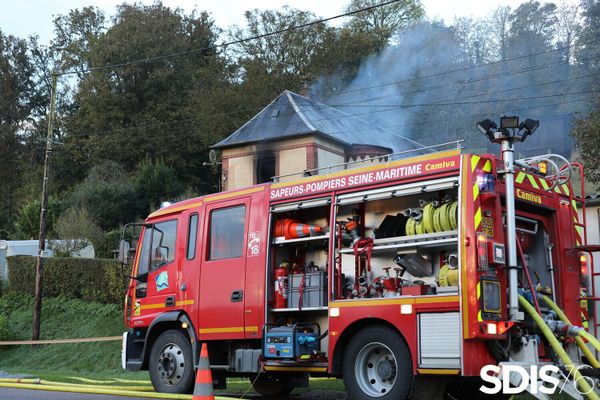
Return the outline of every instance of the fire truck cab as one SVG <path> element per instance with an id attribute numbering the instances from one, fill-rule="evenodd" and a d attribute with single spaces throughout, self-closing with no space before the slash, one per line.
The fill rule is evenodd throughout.
<path id="1" fill-rule="evenodd" d="M 515 170 L 516 233 L 521 255 L 517 265 L 508 265 L 506 246 L 506 192 L 502 160 L 492 155 L 463 154 L 450 150 L 281 183 L 266 184 L 191 199 L 159 209 L 141 223 L 126 301 L 122 361 L 125 370 L 149 370 L 153 385 L 160 392 L 184 393 L 192 388 L 201 343 L 207 343 L 215 386 L 223 387 L 228 376 L 248 376 L 259 394 L 280 396 L 308 383 L 308 375 L 342 377 L 351 399 L 400 399 L 437 390 L 444 385 L 417 386 L 432 376 L 440 382 L 458 382 L 464 395 L 469 378 L 479 378 L 481 367 L 517 359 L 533 363 L 552 359 L 554 353 L 522 315 L 510 317 L 508 307 L 508 271 L 516 268 L 520 293 L 527 295 L 529 275 L 535 288 L 528 293 L 547 293 L 574 325 L 581 325 L 580 292 L 583 286 L 578 247 L 584 244 L 583 225 L 576 218 L 582 200 L 575 197 L 569 183 L 558 184 L 525 168 Z M 122 241 L 121 258 L 127 264 L 128 244 Z"/>

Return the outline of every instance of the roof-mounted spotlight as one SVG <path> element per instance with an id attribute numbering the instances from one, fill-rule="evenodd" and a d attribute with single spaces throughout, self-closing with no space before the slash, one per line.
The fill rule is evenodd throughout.
<path id="1" fill-rule="evenodd" d="M 519 130 L 523 131 L 522 132 L 521 137 L 521 141 L 524 141 L 526 137 L 532 134 L 536 131 L 539 126 L 539 120 L 527 119 L 519 125 Z"/>
<path id="2" fill-rule="evenodd" d="M 477 126 L 478 129 L 492 141 L 494 140 L 494 131 L 497 127 L 496 123 L 492 121 L 489 119 L 485 119 L 485 120 L 478 122 L 476 126 Z"/>
<path id="3" fill-rule="evenodd" d="M 505 129 L 514 129 L 519 128 L 519 117 L 517 116 L 502 116 L 500 120 L 500 129 L 504 130 Z"/>

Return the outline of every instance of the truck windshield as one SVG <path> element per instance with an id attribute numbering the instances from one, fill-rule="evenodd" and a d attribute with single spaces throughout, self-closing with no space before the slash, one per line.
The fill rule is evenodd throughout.
<path id="1" fill-rule="evenodd" d="M 144 230 L 143 239 L 138 268 L 137 277 L 144 277 L 148 272 L 159 268 L 173 261 L 175 257 L 175 249 L 177 226 L 177 220 L 168 220 L 170 221 L 161 222 L 148 227 Z"/>

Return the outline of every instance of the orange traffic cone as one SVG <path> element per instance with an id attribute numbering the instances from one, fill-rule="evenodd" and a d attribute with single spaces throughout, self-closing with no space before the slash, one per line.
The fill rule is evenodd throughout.
<path id="1" fill-rule="evenodd" d="M 314 225 L 305 224 L 296 222 L 291 222 L 287 227 L 285 234 L 286 239 L 291 239 L 311 236 L 315 236 L 317 235 L 322 234 L 322 228 L 318 226 Z"/>
<path id="2" fill-rule="evenodd" d="M 202 343 L 198 369 L 197 371 L 195 385 L 192 400 L 216 400 L 213 391 L 213 383 L 208 354 L 207 343 Z"/>

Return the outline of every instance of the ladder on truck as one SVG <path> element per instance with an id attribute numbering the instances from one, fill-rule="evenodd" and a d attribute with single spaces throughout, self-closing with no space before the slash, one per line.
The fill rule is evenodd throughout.
<path id="1" fill-rule="evenodd" d="M 597 284 L 596 279 L 600 280 L 600 271 L 595 270 L 593 252 L 600 252 L 600 245 L 589 245 L 587 241 L 587 219 L 585 205 L 585 194 L 583 165 L 578 162 L 570 162 L 562 156 L 555 154 L 547 154 L 545 155 L 522 159 L 514 163 L 521 168 L 552 181 L 552 185 L 546 190 L 551 191 L 560 185 L 568 183 L 571 180 L 575 167 L 578 171 L 581 197 L 577 197 L 574 193 L 569 193 L 569 197 L 576 203 L 569 208 L 572 215 L 573 226 L 576 236 L 580 238 L 580 242 L 572 249 L 576 251 L 587 253 L 589 257 L 585 258 L 589 269 L 588 276 L 591 281 L 591 295 L 586 295 L 579 298 L 580 301 L 590 301 L 595 302 L 600 301 L 600 296 L 597 295 Z M 600 323 L 596 317 L 599 311 L 597 308 L 599 304 L 594 304 L 594 317 L 589 319 L 588 323 L 592 321 L 591 326 L 587 327 L 595 337 L 598 337 L 598 332 L 600 329 Z M 549 167 L 544 174 L 539 167 L 544 162 Z M 578 213 L 579 209 L 582 216 L 580 220 Z M 551 171 L 549 176 L 547 171 Z M 576 207 L 577 203 L 580 207 Z"/>
<path id="2" fill-rule="evenodd" d="M 595 266 L 593 253 L 600 252 L 600 244 L 592 245 L 588 244 L 587 231 L 587 216 L 585 202 L 585 192 L 583 170 L 583 165 L 577 161 L 571 164 L 578 168 L 580 177 L 580 188 L 581 198 L 575 198 L 575 201 L 580 204 L 581 218 L 574 222 L 574 229 L 580 228 L 580 235 L 582 242 L 575 250 L 587 253 L 586 263 L 589 268 L 589 275 L 591 282 L 591 295 L 584 296 L 579 300 L 584 301 L 590 301 L 594 302 L 593 315 L 588 318 L 588 325 L 591 321 L 590 331 L 596 338 L 600 327 L 600 323 L 596 316 L 600 310 L 598 310 L 598 304 L 594 303 L 600 300 L 600 298 L 597 294 L 597 287 L 596 280 L 600 278 L 600 271 L 596 271 Z"/>
<path id="3" fill-rule="evenodd" d="M 591 296 L 585 295 L 580 297 L 578 301 L 596 301 L 600 300 L 596 293 L 596 277 L 600 277 L 600 271 L 595 271 L 593 253 L 600 251 L 600 245 L 588 245 L 587 241 L 584 179 L 583 166 L 577 162 L 572 163 L 562 156 L 554 154 L 548 154 L 542 156 L 523 159 L 515 161 L 515 165 L 525 170 L 552 182 L 551 186 L 544 189 L 563 193 L 557 187 L 568 183 L 572 176 L 574 168 L 578 169 L 580 180 L 580 189 L 581 197 L 577 197 L 574 193 L 566 192 L 570 199 L 569 210 L 575 236 L 578 240 L 573 250 L 587 253 L 589 261 L 587 265 L 589 269 L 587 276 L 591 278 Z M 586 397 L 573 386 L 561 384 L 562 392 L 574 399 L 582 399 Z M 539 400 L 551 400 L 549 396 L 533 388 L 530 384 L 525 390 Z M 595 318 L 588 318 L 588 323 L 594 321 L 590 326 L 584 326 L 596 338 L 600 325 Z M 561 383 L 569 381 L 569 376 L 554 375 Z M 544 172 L 540 167 L 541 163 L 545 165 Z M 578 209 L 582 214 L 582 219 L 579 218 Z M 596 313 L 598 304 L 593 307 Z M 593 354 L 598 358 L 598 351 Z M 540 381 L 538 385 L 544 384 Z"/>

